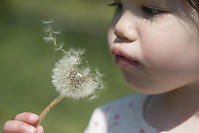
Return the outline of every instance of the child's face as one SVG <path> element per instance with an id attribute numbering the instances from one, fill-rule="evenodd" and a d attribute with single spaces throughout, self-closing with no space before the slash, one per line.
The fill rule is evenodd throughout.
<path id="1" fill-rule="evenodd" d="M 123 74 L 126 80 L 131 86 L 134 89 L 142 93 L 149 94 L 157 94 L 169 91 L 199 80 L 199 35 L 195 21 L 190 13 L 192 10 L 186 6 L 183 0 L 122 0 L 120 1 L 115 1 L 114 5 L 118 5 L 118 7 L 108 33 L 108 40 L 111 51 L 116 60 L 116 62 Z M 134 64 L 133 59 L 139 62 L 138 64 Z"/>

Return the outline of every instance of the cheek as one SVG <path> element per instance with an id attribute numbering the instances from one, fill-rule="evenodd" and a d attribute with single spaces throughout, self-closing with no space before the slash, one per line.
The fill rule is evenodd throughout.
<path id="1" fill-rule="evenodd" d="M 180 55 L 183 55 L 186 51 L 186 49 L 178 44 L 180 42 L 177 42 L 177 43 L 171 40 L 172 39 L 165 36 L 152 36 L 152 34 L 149 41 L 148 39 L 143 42 L 142 49 L 143 56 L 148 64 L 152 67 L 163 68 L 167 67 L 166 68 L 178 65 L 182 65 L 183 61 L 182 58 L 185 58 Z M 182 60 L 181 61 L 181 62 L 178 61 Z"/>
<path id="2" fill-rule="evenodd" d="M 190 70 L 194 71 L 199 69 L 199 45 L 198 40 L 189 34 L 179 27 L 175 28 L 168 31 L 160 32 L 157 31 L 151 32 L 152 34 L 146 32 L 145 34 L 149 34 L 147 38 L 142 38 L 142 42 L 141 44 L 143 57 L 150 67 L 154 69 L 155 70 L 167 71 L 176 72 L 180 72 L 185 71 L 183 72 L 189 71 L 190 73 Z"/>

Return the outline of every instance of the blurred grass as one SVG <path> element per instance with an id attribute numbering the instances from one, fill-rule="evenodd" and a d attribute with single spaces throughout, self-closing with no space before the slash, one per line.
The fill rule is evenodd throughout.
<path id="1" fill-rule="evenodd" d="M 42 24 L 40 23 L 43 18 L 54 18 L 57 23 L 56 26 L 63 32 L 59 37 L 65 44 L 65 49 L 72 47 L 81 48 L 85 48 L 87 52 L 86 57 L 92 67 L 97 68 L 105 75 L 104 79 L 106 83 L 106 88 L 98 94 L 99 98 L 91 101 L 85 100 L 76 101 L 71 99 L 65 99 L 54 108 L 51 111 L 42 123 L 47 133 L 81 133 L 85 128 L 89 120 L 89 118 L 94 108 L 102 104 L 117 98 L 134 93 L 134 91 L 127 86 L 123 79 L 121 74 L 114 64 L 109 53 L 106 38 L 106 34 L 113 12 L 113 8 L 105 7 L 106 1 L 92 0 L 45 0 L 41 1 L 37 0 L 14 0 L 10 1 L 8 0 L 7 3 L 8 8 L 5 8 L 5 14 L 0 20 L 0 93 L 0 128 L 2 128 L 4 122 L 9 119 L 14 119 L 16 114 L 25 111 L 39 114 L 46 105 L 54 98 L 58 95 L 51 83 L 51 72 L 54 66 L 54 64 L 61 56 L 61 54 L 53 51 L 53 46 L 44 42 L 43 39 Z"/>

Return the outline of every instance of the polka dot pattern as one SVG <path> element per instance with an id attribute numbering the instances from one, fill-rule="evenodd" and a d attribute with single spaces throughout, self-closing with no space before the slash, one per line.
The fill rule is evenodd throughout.
<path id="1" fill-rule="evenodd" d="M 89 125 L 84 133 L 164 133 L 162 132 L 157 132 L 157 130 L 148 125 L 144 119 L 142 112 L 143 112 L 143 105 L 146 98 L 146 96 L 140 95 L 142 96 L 139 95 L 135 96 L 131 96 L 120 99 L 104 105 L 96 109 L 93 114 Z"/>

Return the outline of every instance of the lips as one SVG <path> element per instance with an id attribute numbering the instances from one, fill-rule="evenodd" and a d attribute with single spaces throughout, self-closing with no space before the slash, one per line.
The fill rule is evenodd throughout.
<path id="1" fill-rule="evenodd" d="M 122 50 L 122 49 L 117 47 L 113 47 L 111 50 L 113 55 L 115 59 L 116 65 L 117 63 L 120 67 L 124 67 L 137 66 L 139 64 L 141 64 L 134 58 L 133 58 L 127 54 L 128 53 Z"/>

